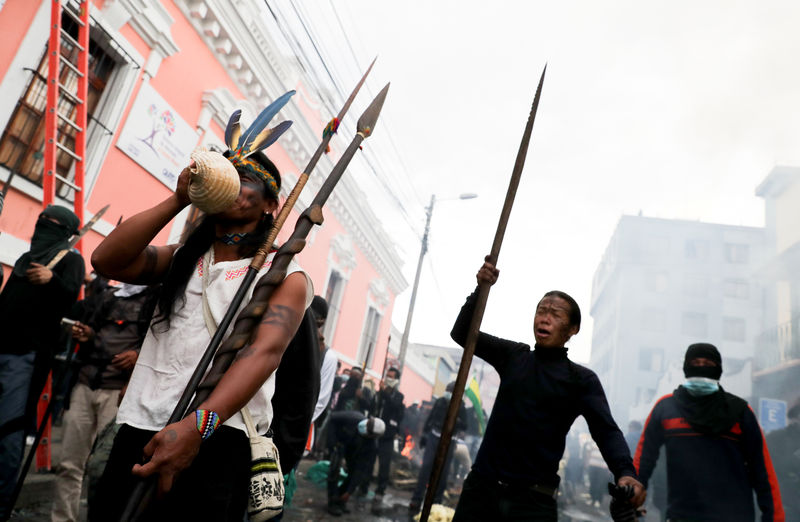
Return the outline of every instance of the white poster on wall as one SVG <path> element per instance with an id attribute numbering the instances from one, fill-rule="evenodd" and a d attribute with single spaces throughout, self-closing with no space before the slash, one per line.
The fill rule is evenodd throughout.
<path id="1" fill-rule="evenodd" d="M 183 168 L 189 163 L 191 153 L 197 145 L 199 137 L 193 128 L 183 120 L 173 108 L 147 83 L 143 83 L 133 105 L 117 142 L 116 146 L 168 187 L 174 190 L 178 176 Z"/>

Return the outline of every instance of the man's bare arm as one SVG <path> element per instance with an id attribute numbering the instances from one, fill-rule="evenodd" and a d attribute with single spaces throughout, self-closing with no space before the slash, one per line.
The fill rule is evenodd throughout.
<path id="1" fill-rule="evenodd" d="M 122 223 L 112 231 L 94 251 L 92 255 L 92 264 L 98 273 L 109 278 L 131 283 L 146 284 L 157 282 L 169 268 L 172 256 L 178 245 L 152 246 L 150 242 L 189 202 L 187 190 L 190 171 L 186 167 L 180 175 L 175 193 L 157 205 L 134 216 Z"/>

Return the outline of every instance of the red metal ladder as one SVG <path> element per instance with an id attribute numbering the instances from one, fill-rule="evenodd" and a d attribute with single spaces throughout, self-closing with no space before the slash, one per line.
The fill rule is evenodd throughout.
<path id="1" fill-rule="evenodd" d="M 55 201 L 56 179 L 74 189 L 74 211 L 83 226 L 86 140 L 89 45 L 89 0 L 79 0 L 77 13 L 68 7 L 64 7 L 61 0 L 51 0 L 51 20 L 48 47 L 48 70 L 45 127 L 43 190 L 43 208 Z M 51 422 L 49 416 L 42 438 L 36 452 L 36 470 L 51 469 Z M 58 152 L 66 154 L 74 160 L 74 178 L 72 182 L 56 171 Z M 52 371 L 48 378 L 37 405 L 37 422 L 41 423 L 52 394 Z M 75 148 L 71 150 L 59 140 L 59 120 L 75 130 Z M 61 74 L 64 68 L 71 70 L 78 78 L 76 91 L 71 91 L 61 83 Z M 63 96 L 76 106 L 75 119 L 58 112 L 59 101 Z M 78 37 L 76 41 L 62 26 L 62 18 L 64 14 L 72 18 L 78 26 Z M 61 53 L 62 39 L 78 49 L 77 63 L 73 63 Z M 75 247 L 82 252 L 82 244 L 79 240 Z"/>

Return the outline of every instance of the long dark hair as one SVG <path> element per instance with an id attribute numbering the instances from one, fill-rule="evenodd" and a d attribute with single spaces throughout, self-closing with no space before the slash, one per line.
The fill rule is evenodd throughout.
<path id="1" fill-rule="evenodd" d="M 180 300 L 180 306 L 185 305 L 185 289 L 198 261 L 213 245 L 216 240 L 216 227 L 217 219 L 215 215 L 205 215 L 191 232 L 182 246 L 175 252 L 169 269 L 161 285 L 157 300 L 157 308 L 153 323 L 154 331 L 156 325 L 162 324 L 159 330 L 166 331 L 169 327 L 176 300 Z M 238 245 L 238 252 L 241 259 L 254 256 L 257 251 L 266 239 L 273 223 L 273 216 L 269 214 L 264 214 L 253 232 L 249 233 Z M 264 166 L 275 178 L 280 189 L 281 180 L 277 167 L 262 153 L 258 152 L 251 156 Z M 275 199 L 264 184 L 264 196 L 268 199 Z"/>

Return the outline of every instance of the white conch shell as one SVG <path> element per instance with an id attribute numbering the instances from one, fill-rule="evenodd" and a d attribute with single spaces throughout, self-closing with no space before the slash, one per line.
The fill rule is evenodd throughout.
<path id="1" fill-rule="evenodd" d="M 232 206 L 240 192 L 240 181 L 238 173 L 232 163 L 220 153 L 200 148 L 191 153 L 191 159 L 195 162 L 195 166 L 191 170 L 192 174 L 188 189 L 189 197 L 193 204 L 207 214 L 215 214 L 226 210 Z"/>

